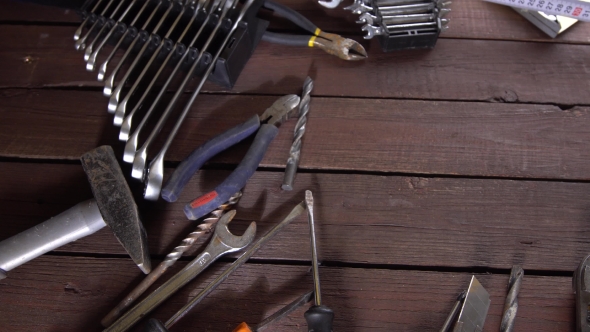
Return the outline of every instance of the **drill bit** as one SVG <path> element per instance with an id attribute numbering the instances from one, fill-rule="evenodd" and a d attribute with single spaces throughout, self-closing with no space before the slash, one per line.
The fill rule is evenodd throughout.
<path id="1" fill-rule="evenodd" d="M 307 77 L 304 82 L 302 95 L 299 107 L 299 117 L 294 130 L 294 139 L 290 151 L 290 155 L 287 162 L 282 188 L 284 190 L 293 190 L 293 184 L 299 163 L 302 142 L 302 138 L 306 130 L 307 116 L 309 112 L 310 94 L 313 88 L 313 80 L 309 77 Z"/>
<path id="2" fill-rule="evenodd" d="M 521 285 L 524 273 L 522 267 L 516 265 L 512 267 L 512 268 L 509 280 L 509 291 L 505 301 L 503 318 L 502 319 L 500 330 L 502 332 L 511 332 L 513 329 L 518 307 L 518 299 L 517 297 L 520 290 Z"/>
<path id="3" fill-rule="evenodd" d="M 105 327 L 109 327 L 113 322 L 119 318 L 126 308 L 127 308 L 153 284 L 158 278 L 182 256 L 184 252 L 190 249 L 195 242 L 202 236 L 210 232 L 215 226 L 217 222 L 225 212 L 229 210 L 238 202 L 242 195 L 241 191 L 235 194 L 224 204 L 220 206 L 209 214 L 197 227 L 194 231 L 190 233 L 183 239 L 179 245 L 175 247 L 155 269 L 126 297 L 114 308 L 109 313 L 100 323 Z"/>

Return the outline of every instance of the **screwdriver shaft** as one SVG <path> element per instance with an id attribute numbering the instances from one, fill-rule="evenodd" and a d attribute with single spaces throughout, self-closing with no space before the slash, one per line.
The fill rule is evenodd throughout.
<path id="1" fill-rule="evenodd" d="M 317 251 L 316 244 L 315 231 L 313 211 L 313 202 L 314 204 L 313 196 L 311 191 L 307 190 L 306 193 L 305 200 L 307 208 L 308 217 L 310 229 L 311 244 L 312 260 L 313 273 L 314 285 L 314 289 L 315 305 L 320 307 L 321 303 L 321 299 L 320 284 L 318 266 Z"/>

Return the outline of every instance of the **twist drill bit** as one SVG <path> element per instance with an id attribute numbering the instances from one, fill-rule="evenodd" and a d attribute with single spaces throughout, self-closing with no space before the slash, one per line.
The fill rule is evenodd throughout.
<path id="1" fill-rule="evenodd" d="M 281 188 L 284 190 L 293 190 L 293 184 L 299 163 L 302 142 L 302 138 L 306 130 L 307 116 L 309 112 L 310 94 L 313 88 L 313 80 L 309 77 L 307 77 L 304 82 L 302 95 L 299 107 L 299 117 L 294 130 L 294 139 L 290 151 L 290 155 L 287 162 L 283 183 Z"/>
<path id="2" fill-rule="evenodd" d="M 140 296 L 171 266 L 202 236 L 210 232 L 214 229 L 215 225 L 222 215 L 233 207 L 238 202 L 242 195 L 241 191 L 235 194 L 225 203 L 212 212 L 197 226 L 196 230 L 190 233 L 183 239 L 179 245 L 175 247 L 155 269 L 148 275 L 144 279 L 137 287 L 114 308 L 109 312 L 101 322 L 104 327 L 108 327 L 119 318 L 124 311 Z"/>
<path id="3" fill-rule="evenodd" d="M 516 265 L 512 267 L 509 283 L 509 291 L 505 302 L 504 309 L 504 313 L 501 324 L 500 331 L 503 332 L 511 332 L 513 329 L 518 307 L 518 299 L 517 297 L 520 290 L 521 285 L 524 273 L 522 267 Z"/>

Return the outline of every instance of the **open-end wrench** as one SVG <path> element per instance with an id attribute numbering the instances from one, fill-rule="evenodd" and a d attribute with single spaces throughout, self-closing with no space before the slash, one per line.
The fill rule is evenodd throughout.
<path id="1" fill-rule="evenodd" d="M 338 7 L 342 0 L 331 0 L 327 1 L 319 0 L 318 2 L 321 6 L 332 9 Z"/>
<path id="2" fill-rule="evenodd" d="M 207 13 L 203 10 L 207 5 L 209 0 L 199 0 L 194 9 L 192 18 L 190 20 L 185 29 L 172 48 L 149 84 L 144 90 L 143 94 L 139 99 L 130 113 L 124 118 L 125 110 L 118 107 L 114 117 L 114 124 L 121 127 L 119 136 L 119 140 L 126 142 L 128 140 L 131 128 L 133 118 L 136 113 L 141 107 L 145 99 L 148 95 L 161 74 L 177 51 L 183 54 L 185 53 L 182 49 L 178 50 L 180 44 L 196 20 L 199 13 L 203 12 Z M 149 110 L 144 116 L 145 122 L 150 116 L 159 98 L 156 98 Z M 132 153 L 127 158 L 123 157 L 125 161 L 132 162 L 134 157 L 137 144 L 137 140 Z M 188 45 L 186 50 L 193 46 L 200 33 L 198 31 L 193 40 Z M 170 81 L 176 72 L 176 68 L 169 77 Z M 178 69 L 182 65 L 183 57 L 178 64 Z M 199 31 L 202 31 L 203 25 Z M 194 7 L 194 0 L 192 5 Z"/>
<path id="3" fill-rule="evenodd" d="M 103 90 L 103 95 L 108 97 L 112 94 L 112 90 L 114 86 L 114 82 L 116 75 L 126 60 L 132 52 L 135 46 L 142 38 L 142 33 L 138 33 L 128 47 L 126 51 L 115 68 L 111 74 L 105 82 L 105 86 Z M 140 30 L 146 30 L 149 25 L 154 18 L 156 14 L 159 10 L 163 3 L 163 0 L 158 0 L 157 4 L 148 18 Z M 105 76 L 107 64 L 110 59 L 106 59 L 108 60 L 100 67 L 98 77 L 100 81 Z"/>
<path id="4" fill-rule="evenodd" d="M 150 1 L 145 1 L 144 5 L 141 8 L 133 20 L 129 25 L 107 58 L 100 67 L 97 80 L 102 81 L 106 73 L 107 67 L 108 64 L 122 45 L 128 35 L 134 38 L 133 34 L 137 35 L 138 34 L 137 30 L 134 26 L 149 5 Z M 91 56 L 87 65 L 87 69 L 92 60 L 92 64 L 93 68 L 97 57 Z M 152 14 L 152 17 L 155 13 L 155 10 Z M 94 52 L 98 55 L 97 51 Z"/>
<path id="5" fill-rule="evenodd" d="M 91 17 L 98 9 L 100 5 L 104 0 L 98 0 L 94 7 L 92 8 L 90 12 L 88 12 L 86 17 L 83 21 L 80 26 L 75 32 L 74 37 L 73 37 L 76 42 L 80 37 L 82 33 L 84 27 L 90 19 Z"/>
<path id="6" fill-rule="evenodd" d="M 86 46 L 85 41 L 86 43 L 87 38 L 91 35 L 93 31 L 99 24 L 101 21 L 104 25 L 105 24 L 107 23 L 104 17 L 108 12 L 112 5 L 119 2 L 120 1 L 114 0 L 110 0 L 109 2 L 101 12 L 100 15 L 102 17 L 98 17 L 90 28 L 83 37 L 79 38 L 75 43 L 75 49 L 78 50 L 83 50 Z"/>
<path id="7" fill-rule="evenodd" d="M 144 198 L 151 200 L 157 200 L 160 194 L 163 179 L 164 165 L 164 161 L 165 155 L 190 109 L 204 84 L 215 67 L 217 60 L 227 44 L 239 24 L 254 1 L 255 0 L 248 0 L 242 7 L 238 16 L 233 23 L 233 25 L 216 52 L 201 79 L 201 80 L 183 109 L 160 151 L 152 161 L 147 172 L 144 194 Z M 136 165 L 137 157 L 139 156 L 140 167 L 143 159 L 144 166 L 147 158 L 147 149 L 138 151 L 132 170 L 137 171 Z M 237 6 L 237 0 L 232 7 Z M 192 69 L 196 68 L 195 64 Z"/>
<path id="8" fill-rule="evenodd" d="M 211 34 L 203 47 L 194 63 L 166 109 L 140 150 L 137 150 L 139 134 L 145 125 L 149 116 L 158 104 L 175 75 L 190 52 L 190 48 L 187 48 L 158 94 L 154 101 L 139 125 L 129 139 L 126 145 L 124 155 L 123 161 L 132 162 L 135 166 L 137 162 L 137 170 L 132 172 L 132 176 L 139 179 L 144 179 L 144 171 L 147 155 L 147 149 L 162 128 L 176 101 L 183 91 L 186 84 L 192 77 L 193 73 L 206 49 L 214 37 L 214 33 Z M 214 0 L 206 18 L 193 40 L 191 44 L 194 44 L 215 13 L 225 10 L 226 6 L 235 0 Z M 217 26 L 221 24 L 223 18 L 219 18 L 214 32 L 218 30 Z M 140 160 L 144 154 L 145 158 Z"/>
<path id="9" fill-rule="evenodd" d="M 130 310 L 104 331 L 125 331 L 131 327 L 140 319 L 146 315 L 207 268 L 210 264 L 223 255 L 229 253 L 238 251 L 249 245 L 254 239 L 256 232 L 256 223 L 252 221 L 242 236 L 236 236 L 229 231 L 227 226 L 235 215 L 235 210 L 231 210 L 220 219 L 215 227 L 215 231 L 208 245 L 204 251 L 179 272 Z"/>
<path id="10" fill-rule="evenodd" d="M 368 24 L 366 24 L 360 29 L 368 34 L 363 37 L 365 39 L 371 39 L 375 36 L 379 35 L 383 35 L 385 33 L 382 27 L 380 26 L 375 26 Z"/>
<path id="11" fill-rule="evenodd" d="M 86 48 L 85 53 L 85 59 L 87 62 L 86 69 L 91 72 L 94 68 L 94 65 L 99 52 L 104 46 L 109 39 L 110 39 L 114 32 L 121 28 L 126 29 L 126 26 L 122 23 L 125 18 L 137 2 L 137 0 L 133 0 L 112 27 L 106 35 L 101 41 L 96 49 L 92 52 L 93 44 Z"/>
<path id="12" fill-rule="evenodd" d="M 348 10 L 355 14 L 361 14 L 363 13 L 372 11 L 373 9 L 372 7 L 366 4 L 364 0 L 354 0 L 353 4 L 347 7 L 344 7 L 344 10 Z"/>
<path id="13" fill-rule="evenodd" d="M 115 18 L 123 6 L 126 1 L 122 0 L 115 8 L 109 17 L 108 17 L 103 25 L 95 37 L 92 42 L 91 42 L 85 47 L 84 54 L 84 60 L 87 61 L 91 54 L 94 46 L 98 40 L 103 40 L 99 38 L 107 28 L 114 28 L 117 24 L 110 24 Z M 126 11 L 132 8 L 132 7 L 136 0 L 132 0 L 127 7 Z"/>
<path id="14" fill-rule="evenodd" d="M 168 30 L 157 47 L 139 75 L 135 80 L 134 83 L 127 93 L 125 97 L 120 103 L 116 104 L 118 101 L 112 99 L 118 96 L 117 89 L 113 94 L 113 95 L 109 101 L 109 110 L 111 110 L 111 107 L 115 107 L 115 113 L 118 112 L 122 115 L 119 116 L 122 118 L 126 111 L 126 107 L 130 99 L 133 95 L 147 72 L 154 62 L 159 55 L 160 51 L 163 49 L 164 45 L 169 44 L 165 40 L 169 38 L 182 18 L 187 8 L 189 8 L 187 0 L 182 3 L 182 8 L 173 23 Z M 124 85 L 120 83 L 119 87 L 116 88 L 121 90 Z M 169 55 L 172 50 L 172 45 L 169 45 L 170 49 Z M 112 100 L 115 104 L 111 104 Z"/>
<path id="15" fill-rule="evenodd" d="M 149 46 L 156 38 L 159 39 L 159 44 L 162 45 L 163 41 L 158 35 L 159 30 L 162 26 L 171 12 L 175 5 L 175 2 L 170 2 L 168 8 L 157 24 L 153 31 L 148 37 L 146 41 L 126 72 L 122 79 L 119 82 L 115 89 L 111 91 L 111 94 L 108 105 L 108 113 L 114 113 L 117 107 L 121 93 L 125 83 L 147 51 Z M 114 82 L 114 76 L 113 76 L 112 80 L 107 80 L 107 82 Z M 181 1 L 176 2 L 181 4 Z"/>

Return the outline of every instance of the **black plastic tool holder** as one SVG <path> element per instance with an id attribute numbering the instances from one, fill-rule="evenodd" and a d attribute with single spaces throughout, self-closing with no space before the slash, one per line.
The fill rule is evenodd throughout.
<path id="1" fill-rule="evenodd" d="M 437 28 L 431 29 L 422 29 L 406 30 L 399 33 L 393 33 L 387 32 L 383 35 L 379 35 L 378 39 L 384 53 L 387 52 L 410 49 L 429 49 L 434 48 L 438 39 L 441 29 L 440 19 L 438 19 Z"/>
<path id="2" fill-rule="evenodd" d="M 233 88 L 240 74 L 256 48 L 270 22 L 256 17 L 264 1 L 265 0 L 256 0 L 250 7 L 220 55 L 212 72 L 207 80 L 228 89 Z M 226 37 L 240 10 L 239 5 L 232 16 L 226 18 L 217 34 L 215 39 L 202 57 L 194 74 L 199 77 L 210 63 L 214 53 L 218 51 L 220 45 Z M 106 24 L 114 25 L 115 21 L 88 12 L 97 0 L 88 1 L 82 6 L 73 7 L 72 3 L 80 3 L 80 0 L 62 0 L 69 3 L 70 7 L 78 10 L 83 19 L 89 16 L 88 27 L 99 19 L 99 26 Z M 123 21 L 122 27 L 117 30 L 109 40 L 111 44 L 116 42 L 125 31 L 125 29 L 136 29 L 126 36 L 125 47 L 129 45 L 137 33 L 144 34 L 151 34 L 150 28 L 146 31 L 137 31 L 140 27 L 127 27 Z M 198 50 L 202 45 L 198 44 L 192 48 L 181 68 L 187 71 L 194 63 L 198 54 Z M 176 42 L 173 38 L 165 39 L 157 38 L 158 42 L 166 43 L 157 58 L 163 60 Z M 203 42 L 211 31 L 217 22 L 218 18 L 214 17 L 205 29 L 199 41 Z M 179 57 L 186 49 L 186 45 L 180 44 L 174 57 Z M 181 23 L 188 22 L 193 13 L 187 10 Z M 137 42 L 132 52 L 138 53 L 143 43 Z M 166 31 L 172 20 L 168 20 L 159 31 Z M 205 19 L 204 15 L 197 18 L 196 23 L 200 25 Z M 180 8 L 178 4 L 174 11 L 179 14 Z M 153 2 L 155 7 L 155 0 L 146 0 Z M 181 30 L 179 25 L 175 30 Z M 142 21 L 136 25 L 143 25 Z M 151 49 L 156 48 L 150 44 Z M 151 56 L 151 52 L 145 53 Z M 44 0 L 33 0 L 36 2 Z M 176 16 L 172 13 L 171 17 Z"/>

